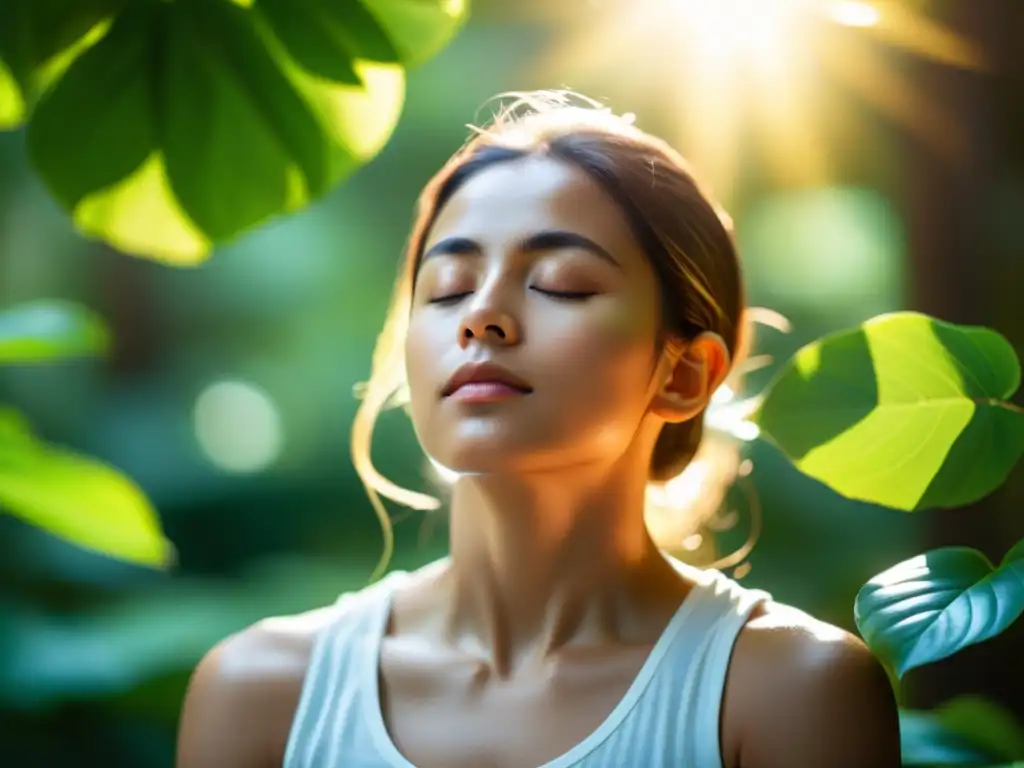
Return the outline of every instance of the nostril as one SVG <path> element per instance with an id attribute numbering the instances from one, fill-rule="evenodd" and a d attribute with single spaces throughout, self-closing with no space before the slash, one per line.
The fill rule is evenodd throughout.
<path id="1" fill-rule="evenodd" d="M 494 332 L 499 338 L 504 339 L 506 338 L 506 334 L 502 328 L 496 325 L 490 325 L 487 329 Z"/>

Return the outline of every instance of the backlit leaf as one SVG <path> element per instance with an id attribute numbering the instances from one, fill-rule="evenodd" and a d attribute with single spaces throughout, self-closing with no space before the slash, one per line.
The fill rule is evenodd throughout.
<path id="1" fill-rule="evenodd" d="M 10 69 L 0 59 L 0 130 L 8 130 L 19 126 L 23 121 L 27 113 L 25 99 L 20 86 Z"/>
<path id="2" fill-rule="evenodd" d="M 31 363 L 102 354 L 109 348 L 109 335 L 103 319 L 83 307 L 60 301 L 34 301 L 0 312 L 0 363 Z"/>
<path id="3" fill-rule="evenodd" d="M 22 442 L 31 439 L 31 428 L 26 419 L 17 411 L 8 407 L 0 406 L 0 445 L 17 441 Z"/>
<path id="4" fill-rule="evenodd" d="M 15 128 L 20 121 L 4 121 L 5 109 L 9 110 L 11 104 L 5 103 L 4 72 L 10 78 L 17 90 L 19 100 L 23 108 L 21 115 L 22 120 L 37 96 L 66 65 L 66 57 L 82 50 L 87 46 L 91 34 L 105 23 L 125 4 L 124 0 L 0 0 L 0 129 Z"/>
<path id="5" fill-rule="evenodd" d="M 214 243 L 225 242 L 279 214 L 294 210 L 323 194 L 382 148 L 396 125 L 404 97 L 404 64 L 420 61 L 448 41 L 465 19 L 466 4 L 428 0 L 364 0 L 251 0 L 178 0 L 172 3 L 129 3 L 120 9 L 103 35 L 78 54 L 44 95 L 29 121 L 28 146 L 33 162 L 55 197 L 70 211 L 80 231 L 127 251 L 173 264 L 190 265 L 204 260 Z"/>
<path id="6" fill-rule="evenodd" d="M 173 559 L 173 549 L 162 533 L 158 518 L 144 495 L 127 477 L 100 462 L 42 445 L 21 429 L 4 429 L 0 424 L 0 509 L 77 545 L 120 559 L 147 566 L 168 566 Z"/>
<path id="7" fill-rule="evenodd" d="M 327 190 L 324 167 L 325 139 L 314 115 L 262 44 L 249 11 L 224 3 L 191 4 L 191 13 L 167 13 L 164 85 L 159 97 L 163 107 L 160 141 L 172 189 L 189 217 L 213 240 L 224 240 L 278 212 L 294 208 Z"/>
<path id="8" fill-rule="evenodd" d="M 256 0 L 256 7 L 262 11 L 277 36 L 293 58 L 312 73 L 339 82 L 353 82 L 347 78 L 355 75 L 350 63 L 356 59 L 385 63 L 400 63 L 399 54 L 378 19 L 358 0 Z"/>
<path id="9" fill-rule="evenodd" d="M 901 677 L 908 670 L 948 657 L 965 647 L 994 637 L 1013 623 L 1024 611 L 1024 544 L 1023 540 L 1013 547 L 998 567 L 994 568 L 982 553 L 966 547 L 951 547 L 938 549 L 903 562 L 876 576 L 860 590 L 855 603 L 855 619 L 863 639 L 879 657 L 891 664 Z"/>
<path id="10" fill-rule="evenodd" d="M 773 381 L 756 418 L 764 434 L 802 470 L 845 496 L 908 511 L 966 505 L 986 495 L 1000 485 L 1024 451 L 1024 412 L 1007 402 L 1020 385 L 1021 366 L 1010 343 L 998 333 L 985 328 L 954 326 L 917 313 L 897 313 L 876 318 L 855 329 L 828 336 L 801 349 Z"/>
<path id="11" fill-rule="evenodd" d="M 431 58 L 447 45 L 462 26 L 468 15 L 469 0 L 363 0 L 369 9 L 381 22 L 398 52 L 402 62 L 409 66 L 415 66 Z"/>

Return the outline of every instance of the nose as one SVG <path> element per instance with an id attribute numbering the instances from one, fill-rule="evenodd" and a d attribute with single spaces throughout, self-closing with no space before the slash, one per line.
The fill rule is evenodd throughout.
<path id="1" fill-rule="evenodd" d="M 521 342 L 521 330 L 519 324 L 512 315 L 488 303 L 470 307 L 461 320 L 458 331 L 458 344 L 465 349 L 473 340 L 497 346 L 514 346 Z"/>

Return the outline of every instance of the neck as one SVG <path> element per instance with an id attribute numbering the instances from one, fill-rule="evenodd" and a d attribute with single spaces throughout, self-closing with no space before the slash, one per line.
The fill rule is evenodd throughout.
<path id="1" fill-rule="evenodd" d="M 644 523 L 645 472 L 628 467 L 592 472 L 575 468 L 570 472 L 509 476 L 480 475 L 461 478 L 454 488 L 451 509 L 451 596 L 448 630 L 459 643 L 479 644 L 501 675 L 528 656 L 543 657 L 575 639 L 619 634 L 625 606 L 635 603 L 638 593 L 650 596 L 658 592 L 657 585 L 677 584 L 674 571 L 648 536 Z"/>

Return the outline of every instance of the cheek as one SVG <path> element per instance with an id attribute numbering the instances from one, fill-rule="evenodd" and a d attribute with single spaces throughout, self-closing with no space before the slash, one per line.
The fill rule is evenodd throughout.
<path id="1" fill-rule="evenodd" d="M 421 399 L 432 386 L 433 379 L 436 375 L 434 368 L 438 363 L 439 354 L 437 333 L 433 333 L 421 323 L 416 322 L 415 317 L 411 322 L 407 333 L 404 354 L 407 380 L 414 400 Z"/>
<path id="2" fill-rule="evenodd" d="M 617 303 L 599 314 L 595 323 L 600 332 L 611 342 L 626 347 L 630 347 L 645 344 L 652 345 L 656 330 L 654 320 L 650 311 L 639 307 L 629 306 L 621 303 Z"/>
<path id="3" fill-rule="evenodd" d="M 602 308 L 591 316 L 551 337 L 547 355 L 553 366 L 560 371 L 560 379 L 571 384 L 573 396 L 569 401 L 569 408 L 574 403 L 591 411 L 610 412 L 628 410 L 631 414 L 645 400 L 653 371 L 655 346 L 655 325 L 649 313 L 640 308 L 618 304 Z"/>

